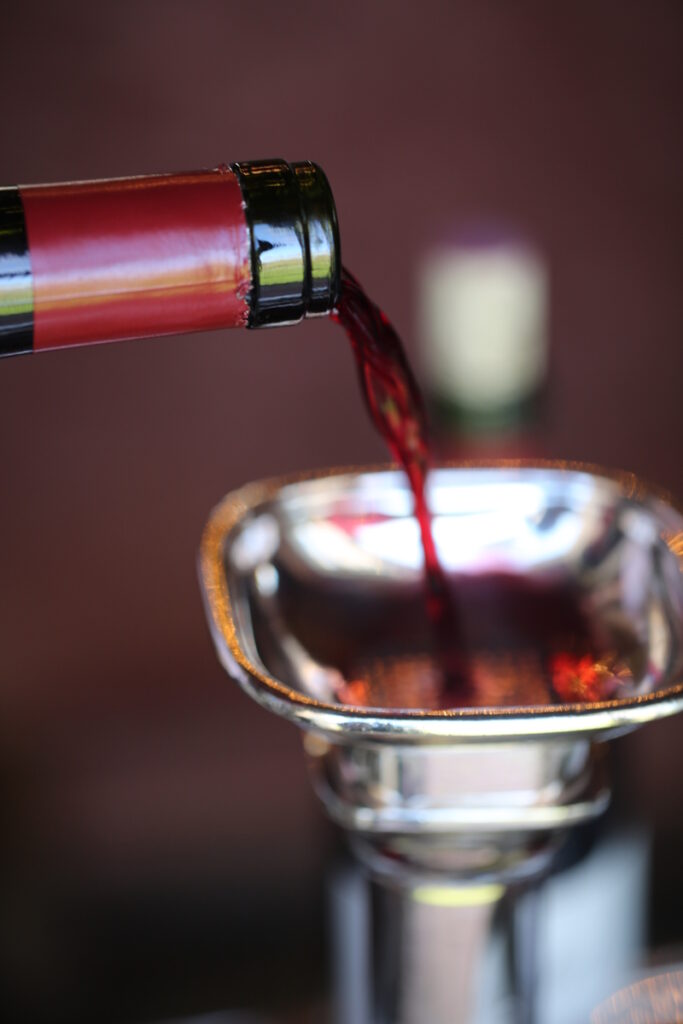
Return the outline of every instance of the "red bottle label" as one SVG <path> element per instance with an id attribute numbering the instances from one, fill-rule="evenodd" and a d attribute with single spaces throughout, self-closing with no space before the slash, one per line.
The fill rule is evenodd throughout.
<path id="1" fill-rule="evenodd" d="M 20 189 L 25 215 L 34 291 L 34 348 L 38 350 L 87 343 L 246 325 L 251 274 L 249 237 L 240 187 L 233 173 L 226 168 L 207 171 L 47 186 L 24 186 Z"/>

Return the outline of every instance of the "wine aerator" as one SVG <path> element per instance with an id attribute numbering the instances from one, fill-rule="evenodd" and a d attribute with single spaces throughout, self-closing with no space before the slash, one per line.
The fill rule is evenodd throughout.
<path id="1" fill-rule="evenodd" d="M 411 896 L 436 882 L 451 888 L 451 907 L 472 906 L 473 893 L 502 893 L 519 881 L 539 876 L 562 835 L 600 814 L 609 800 L 603 742 L 644 723 L 679 711 L 683 703 L 683 518 L 667 499 L 632 477 L 574 465 L 518 463 L 436 469 L 431 476 L 429 497 L 439 555 L 464 615 L 463 643 L 472 672 L 474 696 L 467 707 L 441 707 L 423 599 L 421 552 L 407 484 L 394 470 L 344 471 L 252 484 L 228 496 L 212 513 L 201 545 L 201 577 L 210 625 L 220 659 L 231 676 L 261 705 L 302 727 L 315 788 L 331 817 L 351 835 L 353 848 L 373 875 Z M 562 700 L 548 665 L 558 662 L 551 645 L 564 644 L 580 667 L 588 656 L 576 647 L 578 625 L 589 639 L 591 671 L 605 681 L 601 694 L 577 689 L 574 701 Z M 391 998 L 396 1007 L 421 988 L 410 976 L 411 951 L 401 952 L 403 970 L 375 985 L 399 986 Z M 440 1021 L 437 995 L 427 1019 Z"/>

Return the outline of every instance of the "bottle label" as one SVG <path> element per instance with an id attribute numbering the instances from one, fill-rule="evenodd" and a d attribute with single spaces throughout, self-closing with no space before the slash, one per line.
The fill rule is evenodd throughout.
<path id="1" fill-rule="evenodd" d="M 24 209 L 33 287 L 34 345 L 35 350 L 87 343 L 246 325 L 251 277 L 249 239 L 239 182 L 228 168 L 205 171 L 48 186 L 24 186 L 19 189 Z"/>

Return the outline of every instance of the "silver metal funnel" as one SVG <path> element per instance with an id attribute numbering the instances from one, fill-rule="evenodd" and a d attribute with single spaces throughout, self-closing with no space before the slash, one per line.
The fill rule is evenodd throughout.
<path id="1" fill-rule="evenodd" d="M 683 517 L 665 497 L 629 476 L 576 465 L 515 463 L 438 469 L 430 477 L 430 497 L 437 548 L 460 608 L 461 642 L 471 668 L 472 687 L 467 707 L 444 706 L 434 640 L 424 609 L 421 550 L 407 482 L 396 470 L 344 471 L 252 484 L 230 495 L 212 512 L 201 545 L 201 575 L 214 642 L 225 669 L 259 704 L 302 727 L 314 783 L 331 817 L 350 833 L 354 848 L 372 875 L 426 914 L 436 891 L 453 911 L 462 970 L 445 968 L 425 925 L 419 949 L 400 951 L 400 967 L 368 1003 L 367 1021 L 532 1020 L 532 1001 L 513 978 L 497 1010 L 482 1000 L 475 981 L 489 941 L 495 908 L 515 887 L 541 874 L 566 830 L 599 815 L 608 801 L 603 741 L 683 707 Z"/>

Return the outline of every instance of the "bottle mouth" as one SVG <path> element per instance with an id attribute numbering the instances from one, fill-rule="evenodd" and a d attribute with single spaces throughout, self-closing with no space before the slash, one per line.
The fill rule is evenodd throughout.
<path id="1" fill-rule="evenodd" d="M 339 298 L 341 282 L 340 242 L 335 205 L 329 183 L 320 167 L 310 162 L 288 163 L 279 159 L 234 163 L 231 168 L 237 177 L 241 188 L 251 243 L 252 284 L 249 301 L 248 327 L 273 326 L 299 322 L 304 317 L 325 315 L 331 312 Z"/>

